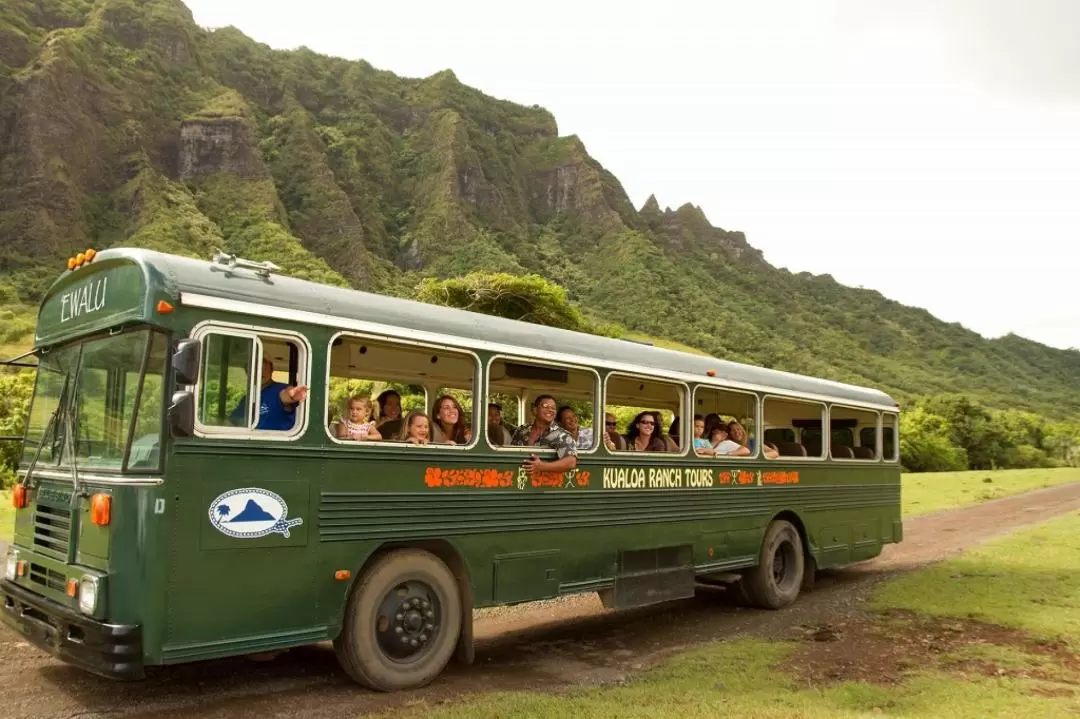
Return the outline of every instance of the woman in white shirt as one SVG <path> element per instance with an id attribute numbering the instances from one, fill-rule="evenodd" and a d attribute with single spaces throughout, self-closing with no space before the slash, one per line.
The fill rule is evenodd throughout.
<path id="1" fill-rule="evenodd" d="M 727 425 L 719 424 L 713 428 L 710 439 L 713 449 L 716 455 L 745 456 L 750 454 L 750 450 L 729 438 L 730 431 Z"/>

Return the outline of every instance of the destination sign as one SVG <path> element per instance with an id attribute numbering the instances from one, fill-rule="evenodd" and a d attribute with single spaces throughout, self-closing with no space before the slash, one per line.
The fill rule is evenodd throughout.
<path id="1" fill-rule="evenodd" d="M 142 270 L 130 262 L 118 263 L 114 260 L 85 266 L 65 277 L 65 282 L 55 287 L 41 306 L 35 337 L 40 344 L 69 336 L 99 330 L 146 315 L 147 301 Z"/>

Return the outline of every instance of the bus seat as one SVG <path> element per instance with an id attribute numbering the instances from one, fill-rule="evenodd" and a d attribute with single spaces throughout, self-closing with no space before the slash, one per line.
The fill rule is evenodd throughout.
<path id="1" fill-rule="evenodd" d="M 807 450 L 802 444 L 791 442 L 776 442 L 775 445 L 780 456 L 807 456 Z"/>
<path id="2" fill-rule="evenodd" d="M 851 446 L 837 444 L 831 447 L 831 453 L 833 458 L 840 459 L 855 459 L 855 454 Z"/>
<path id="3" fill-rule="evenodd" d="M 875 454 L 874 449 L 871 447 L 857 446 L 852 448 L 855 458 L 862 459 L 873 459 Z"/>

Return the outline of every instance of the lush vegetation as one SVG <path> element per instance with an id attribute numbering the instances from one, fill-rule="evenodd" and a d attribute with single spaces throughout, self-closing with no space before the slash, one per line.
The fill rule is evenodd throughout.
<path id="1" fill-rule="evenodd" d="M 747 637 L 711 644 L 683 653 L 642 674 L 618 679 L 617 685 L 549 693 L 541 691 L 496 692 L 438 705 L 423 700 L 382 716 L 443 718 L 528 716 L 533 717 L 709 717 L 728 715 L 761 719 L 796 716 L 811 719 L 841 717 L 892 716 L 958 719 L 992 717 L 1075 717 L 1078 676 L 1075 655 L 1080 633 L 1080 514 L 1072 514 L 882 585 L 872 601 L 879 615 L 827 626 L 839 643 L 791 640 L 774 642 Z"/>
<path id="2" fill-rule="evenodd" d="M 15 471 L 21 451 L 21 442 L 12 440 L 13 437 L 21 437 L 24 431 L 33 387 L 34 375 L 29 371 L 15 373 L 0 373 L 0 438 L 5 438 L 0 441 L 0 488 L 8 487 L 15 481 Z"/>
<path id="3" fill-rule="evenodd" d="M 607 334 L 646 335 L 729 359 L 883 388 L 916 411 L 906 422 L 905 462 L 912 470 L 1074 463 L 1080 405 L 1080 352 L 1056 350 L 1013 336 L 990 340 L 873 292 L 844 286 L 827 277 L 771 267 L 740 233 L 717 228 L 693 205 L 662 209 L 653 197 L 636 210 L 616 178 L 588 155 L 581 138 L 559 135 L 555 120 L 547 110 L 496 100 L 460 83 L 451 71 L 415 80 L 307 50 L 275 51 L 230 28 L 203 31 L 180 0 L 13 0 L 0 6 L 0 126 L 11 129 L 0 152 L 0 344 L 19 342 L 32 329 L 32 309 L 73 250 L 131 245 L 206 257 L 215 249 L 275 262 L 296 276 Z M 931 397 L 961 395 L 973 410 L 962 412 Z M 982 414 L 975 430 L 959 419 Z"/>
<path id="4" fill-rule="evenodd" d="M 588 320 L 568 298 L 565 289 L 537 275 L 516 276 L 506 273 L 473 272 L 463 277 L 445 280 L 425 279 L 417 289 L 416 299 L 428 303 L 445 305 L 496 316 L 582 332 L 602 333 L 617 336 L 622 334 L 620 329 L 608 326 L 598 327 Z"/>
<path id="5" fill-rule="evenodd" d="M 1013 409 L 995 410 L 983 406 L 962 395 L 940 395 L 918 399 L 901 416 L 901 454 L 904 467 L 911 471 L 945 471 L 952 470 L 1064 466 L 1080 466 L 1080 424 L 1073 422 L 1051 421 L 1033 413 Z"/>

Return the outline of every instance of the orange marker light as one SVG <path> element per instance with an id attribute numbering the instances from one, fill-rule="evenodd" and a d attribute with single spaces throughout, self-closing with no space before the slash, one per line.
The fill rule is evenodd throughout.
<path id="1" fill-rule="evenodd" d="M 92 523 L 101 526 L 105 526 L 109 525 L 111 518 L 111 495 L 103 493 L 92 494 L 90 511 Z"/>
<path id="2" fill-rule="evenodd" d="M 76 264 L 81 265 L 86 262 L 86 255 L 80 251 L 75 258 Z"/>
<path id="3" fill-rule="evenodd" d="M 19 577 L 25 576 L 26 572 L 26 560 L 18 560 L 16 566 L 16 575 Z"/>
<path id="4" fill-rule="evenodd" d="M 68 259 L 67 264 L 68 270 L 74 270 L 76 266 L 75 263 L 75 259 L 76 258 L 72 257 Z"/>
<path id="5" fill-rule="evenodd" d="M 12 503 L 15 509 L 20 509 L 25 508 L 28 504 L 28 495 L 26 486 L 20 483 L 14 486 L 12 493 Z"/>
<path id="6" fill-rule="evenodd" d="M 711 377 L 715 377 L 716 375 L 716 371 L 711 369 L 706 371 L 707 376 Z"/>
<path id="7" fill-rule="evenodd" d="M 93 260 L 97 253 L 94 249 L 88 248 L 85 252 L 85 259 L 87 263 Z"/>
<path id="8" fill-rule="evenodd" d="M 173 312 L 174 308 L 172 304 L 165 300 L 159 300 L 156 307 L 157 312 L 161 314 L 168 314 Z"/>
<path id="9" fill-rule="evenodd" d="M 341 581 L 348 580 L 351 576 L 351 571 L 346 569 L 345 569 L 335 571 L 335 580 Z"/>
<path id="10" fill-rule="evenodd" d="M 67 580 L 66 589 L 66 594 L 70 597 L 74 598 L 77 594 L 78 588 L 78 581 L 73 578 Z"/>

